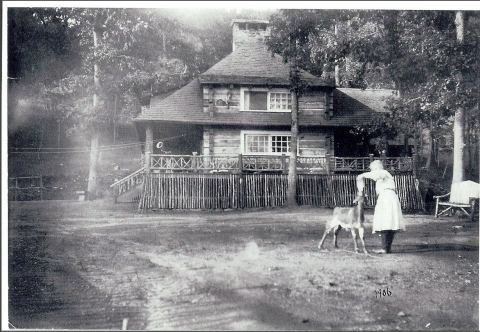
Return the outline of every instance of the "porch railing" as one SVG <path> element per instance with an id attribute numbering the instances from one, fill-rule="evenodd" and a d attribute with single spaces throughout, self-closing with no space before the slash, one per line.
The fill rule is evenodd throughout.
<path id="1" fill-rule="evenodd" d="M 285 173 L 288 171 L 289 159 L 287 155 L 276 156 L 266 155 L 169 155 L 151 154 L 149 157 L 149 170 L 153 171 L 168 172 L 281 172 Z M 319 173 L 342 172 L 361 172 L 368 171 L 368 166 L 374 157 L 335 157 L 327 155 L 322 157 L 312 156 L 299 156 L 297 159 L 297 171 L 300 173 Z M 413 157 L 383 157 L 382 160 L 386 169 L 393 172 L 403 172 L 414 171 L 414 161 Z"/>
<path id="2" fill-rule="evenodd" d="M 110 185 L 113 191 L 114 197 L 117 197 L 131 190 L 136 186 L 142 184 L 144 180 L 145 170 L 144 166 L 136 171 Z"/>
<path id="3" fill-rule="evenodd" d="M 373 162 L 373 157 L 330 157 L 331 164 L 331 168 L 336 171 L 358 171 L 360 172 L 367 171 L 369 165 L 372 160 Z M 384 166 L 388 171 L 398 172 L 413 171 L 414 167 L 413 157 L 381 157 L 380 160 L 382 160 Z"/>

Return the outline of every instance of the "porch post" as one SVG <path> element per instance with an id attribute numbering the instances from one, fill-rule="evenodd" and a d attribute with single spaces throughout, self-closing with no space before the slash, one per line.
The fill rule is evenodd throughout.
<path id="1" fill-rule="evenodd" d="M 192 159 L 191 166 L 194 173 L 198 172 L 197 156 L 197 152 L 192 152 Z"/>
<path id="2" fill-rule="evenodd" d="M 331 162 L 330 155 L 331 154 L 327 153 L 325 155 L 325 162 L 326 170 L 327 174 L 331 174 Z"/>
<path id="3" fill-rule="evenodd" d="M 238 169 L 240 174 L 243 173 L 243 158 L 242 154 L 239 154 L 238 157 Z"/>
<path id="4" fill-rule="evenodd" d="M 151 124 L 147 124 L 146 126 L 145 137 L 145 168 L 148 172 L 150 169 L 150 163 L 151 155 L 153 152 L 153 129 Z"/>

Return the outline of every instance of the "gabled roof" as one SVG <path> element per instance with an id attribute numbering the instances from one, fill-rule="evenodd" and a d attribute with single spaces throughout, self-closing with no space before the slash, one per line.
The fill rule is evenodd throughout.
<path id="1" fill-rule="evenodd" d="M 199 79 L 195 80 L 163 99 L 157 98 L 152 99 L 150 108 L 137 117 L 134 121 L 162 121 L 194 124 L 260 126 L 289 126 L 291 122 L 290 113 L 248 112 L 224 113 L 215 112 L 212 118 L 208 113 L 203 111 L 203 91 Z M 374 112 L 383 112 L 387 97 L 392 95 L 393 90 L 335 89 L 334 94 L 334 116 L 330 119 L 325 119 L 323 112 L 313 115 L 299 113 L 299 126 L 351 126 L 357 124 L 366 123 L 371 120 Z"/>
<path id="2" fill-rule="evenodd" d="M 203 119 L 203 91 L 199 82 L 198 79 L 195 79 L 185 86 L 177 90 L 165 98 L 153 97 L 150 102 L 150 108 L 145 109 L 140 115 L 135 118 L 135 121 L 148 120 L 178 121 L 183 122 L 194 122 Z"/>
<path id="3" fill-rule="evenodd" d="M 200 83 L 220 83 L 243 84 L 261 84 L 284 85 L 289 85 L 289 65 L 278 55 L 274 55 L 269 51 L 264 43 L 260 41 L 253 41 L 241 45 L 231 53 L 202 74 L 200 76 Z M 334 86 L 333 82 L 324 80 L 309 73 L 302 70 L 300 76 L 312 86 Z"/>

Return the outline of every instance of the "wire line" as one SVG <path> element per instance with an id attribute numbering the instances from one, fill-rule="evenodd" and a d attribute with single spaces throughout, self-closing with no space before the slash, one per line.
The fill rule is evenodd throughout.
<path id="1" fill-rule="evenodd" d="M 25 154 L 29 153 L 38 154 L 57 154 L 80 153 L 86 153 L 91 152 L 91 149 L 67 148 L 11 148 L 8 153 L 15 154 Z M 110 151 L 138 146 L 144 145 L 146 142 L 141 142 L 137 143 L 130 143 L 111 145 L 107 145 L 99 147 L 97 151 Z M 183 134 L 181 135 L 173 136 L 155 140 L 153 140 L 153 143 L 163 142 L 177 138 L 184 137 L 192 136 L 192 134 Z M 12 151 L 12 149 L 17 150 L 31 150 L 29 151 Z M 41 151 L 43 150 L 60 150 L 58 151 Z"/>

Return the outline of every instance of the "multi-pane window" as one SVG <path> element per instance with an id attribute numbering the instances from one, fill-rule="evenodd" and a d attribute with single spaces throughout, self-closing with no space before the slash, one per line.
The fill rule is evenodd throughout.
<path id="1" fill-rule="evenodd" d="M 291 93 L 287 92 L 280 91 L 256 90 L 252 89 L 250 90 L 246 89 L 242 89 L 242 111 L 262 111 L 283 112 L 287 112 L 291 111 L 292 105 L 292 98 Z"/>
<path id="2" fill-rule="evenodd" d="M 268 135 L 246 135 L 245 140 L 246 138 L 246 152 L 249 153 L 263 153 L 267 154 L 269 151 L 269 139 Z"/>
<path id="3" fill-rule="evenodd" d="M 278 135 L 274 136 L 271 136 L 271 144 L 272 152 L 275 153 L 286 153 L 290 152 L 290 143 L 291 137 L 286 135 Z"/>
<path id="4" fill-rule="evenodd" d="M 290 135 L 282 135 L 260 134 L 245 134 L 244 139 L 244 154 L 285 154 L 290 152 L 290 142 L 291 140 Z"/>
<path id="5" fill-rule="evenodd" d="M 270 95 L 269 93 L 270 97 L 269 109 L 272 110 L 286 111 L 291 110 L 292 106 L 292 97 L 290 93 L 276 92 L 271 92 Z"/>

